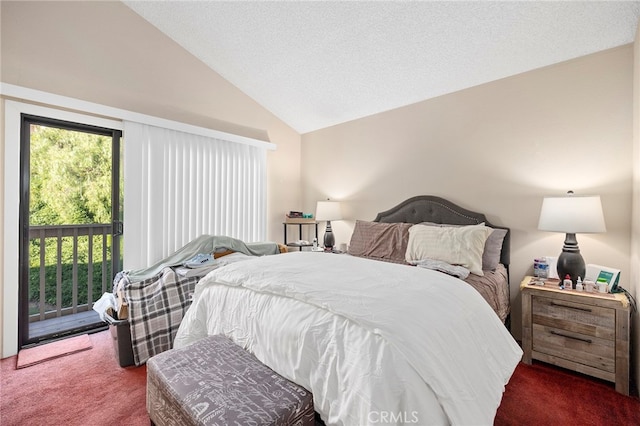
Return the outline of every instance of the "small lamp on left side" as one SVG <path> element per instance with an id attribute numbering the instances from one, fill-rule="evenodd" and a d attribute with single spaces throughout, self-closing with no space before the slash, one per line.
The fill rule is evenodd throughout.
<path id="1" fill-rule="evenodd" d="M 329 201 L 318 201 L 316 209 L 316 221 L 327 221 L 324 237 L 324 243 L 325 251 L 332 251 L 335 244 L 335 237 L 332 231 L 331 222 L 333 220 L 341 220 L 342 218 L 341 206 L 339 202 Z"/>

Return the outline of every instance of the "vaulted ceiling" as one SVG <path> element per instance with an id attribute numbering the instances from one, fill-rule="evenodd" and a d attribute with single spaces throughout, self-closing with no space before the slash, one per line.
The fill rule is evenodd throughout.
<path id="1" fill-rule="evenodd" d="M 233 1 L 123 1 L 133 10 L 245 93 L 301 134 L 402 106 L 632 42 L 637 28 L 640 15 L 640 1 L 559 1 L 468 1 L 361 1 Z"/>

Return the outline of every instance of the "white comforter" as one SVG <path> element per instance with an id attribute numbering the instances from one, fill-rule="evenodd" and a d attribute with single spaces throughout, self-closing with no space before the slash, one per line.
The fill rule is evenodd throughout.
<path id="1" fill-rule="evenodd" d="M 226 266 L 210 273 L 197 284 L 192 304 L 179 329 L 173 347 L 181 347 L 208 335 L 219 334 L 227 335 L 281 375 L 313 392 L 315 408 L 327 424 L 351 425 L 382 424 L 442 424 L 491 425 L 505 387 L 523 352 L 489 306 L 474 289 L 460 280 L 435 271 L 335 254 L 297 252 L 283 255 L 261 257 Z"/>

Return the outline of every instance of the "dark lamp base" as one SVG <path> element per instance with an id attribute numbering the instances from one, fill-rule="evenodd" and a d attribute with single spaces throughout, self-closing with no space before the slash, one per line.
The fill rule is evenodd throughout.
<path id="1" fill-rule="evenodd" d="M 575 235 L 576 234 L 566 234 L 563 250 L 558 259 L 557 264 L 557 269 L 558 277 L 562 282 L 567 274 L 569 275 L 573 284 L 574 289 L 579 276 L 583 281 L 585 277 L 586 267 L 584 260 L 580 253 Z"/>
<path id="2" fill-rule="evenodd" d="M 333 247 L 335 244 L 335 238 L 333 233 L 332 230 L 330 221 L 327 221 L 326 230 L 325 229 L 324 239 L 324 243 L 325 251 L 332 251 Z"/>

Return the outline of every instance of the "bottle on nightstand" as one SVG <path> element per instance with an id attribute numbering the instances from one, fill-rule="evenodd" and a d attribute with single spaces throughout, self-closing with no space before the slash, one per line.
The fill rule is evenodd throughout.
<path id="1" fill-rule="evenodd" d="M 312 252 L 324 252 L 324 250 L 323 248 L 319 246 L 317 238 L 314 238 L 313 241 Z"/>

